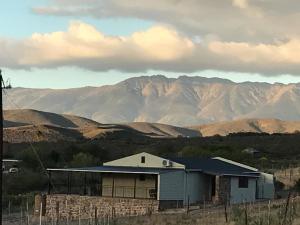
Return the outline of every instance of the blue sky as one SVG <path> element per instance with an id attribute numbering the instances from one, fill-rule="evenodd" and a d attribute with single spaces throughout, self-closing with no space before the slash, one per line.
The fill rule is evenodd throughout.
<path id="1" fill-rule="evenodd" d="M 241 43 L 253 43 L 258 41 L 248 37 L 238 40 L 230 40 L 230 42 L 218 42 L 214 40 L 226 39 L 228 35 L 219 31 L 215 32 L 206 28 L 207 35 L 199 32 L 205 28 L 192 30 L 188 25 L 180 21 L 176 24 L 159 15 L 147 14 L 147 9 L 152 10 L 146 3 L 141 14 L 141 9 L 122 9 L 123 5 L 116 3 L 113 7 L 108 4 L 103 6 L 106 11 L 103 16 L 94 15 L 92 10 L 90 16 L 79 12 L 72 15 L 57 15 L 53 13 L 36 13 L 32 8 L 41 7 L 47 7 L 52 4 L 57 8 L 64 9 L 68 7 L 49 0 L 10 0 L 2 2 L 0 18 L 0 39 L 13 42 L 4 49 L 10 54 L 0 57 L 0 62 L 5 79 L 10 78 L 14 86 L 41 88 L 68 88 L 86 86 L 97 86 L 116 83 L 130 77 L 142 75 L 162 74 L 169 77 L 177 77 L 183 74 L 192 76 L 219 77 L 229 79 L 238 82 L 248 81 L 293 83 L 300 82 L 300 78 L 298 70 L 298 61 L 290 63 L 285 57 L 277 59 L 278 63 L 267 60 L 264 52 L 260 50 L 260 45 L 255 46 L 251 51 L 246 48 L 235 50 L 237 45 L 231 46 L 231 42 Z M 19 49 L 25 47 L 21 54 L 28 55 L 28 39 L 31 46 L 35 46 L 34 40 L 29 40 L 33 34 L 37 33 L 42 35 L 60 31 L 70 36 L 67 32 L 72 21 L 80 21 L 84 28 L 83 34 L 94 29 L 90 34 L 98 37 L 101 32 L 105 41 L 97 43 L 98 51 L 106 51 L 104 56 L 93 53 L 91 62 L 74 54 L 71 59 L 68 53 L 53 61 L 45 57 L 44 61 L 20 58 Z M 210 51 L 204 53 L 213 58 L 207 62 L 203 58 L 199 63 L 194 59 L 201 55 L 197 51 L 204 48 L 191 41 L 200 36 L 203 40 L 211 41 L 210 47 L 217 46 L 217 51 L 227 51 L 218 56 L 219 64 Z M 240 53 L 241 62 L 236 61 L 236 66 L 230 59 L 226 65 L 222 61 L 230 57 L 236 57 L 236 52 Z M 161 38 L 164 42 L 160 43 L 158 39 L 152 42 L 153 34 L 158 31 L 166 35 Z M 258 51 L 250 56 L 258 59 L 248 64 L 248 56 L 243 60 L 244 54 L 253 54 L 253 50 Z M 109 46 L 114 55 L 107 49 L 103 50 L 102 45 L 116 43 L 119 47 Z M 91 43 L 84 43 L 84 49 L 89 46 L 88 58 L 95 40 Z M 52 43 L 57 38 L 47 39 L 43 36 L 42 43 Z M 38 49 L 36 54 L 47 53 L 48 49 Z M 280 47 L 286 48 L 297 41 L 292 41 Z M 172 48 L 173 41 L 179 56 L 175 55 Z M 128 47 L 128 55 L 121 59 L 124 55 L 122 51 Z M 145 46 L 139 42 L 141 38 L 147 39 Z M 265 60 L 267 66 L 260 65 L 260 59 Z M 265 41 L 265 33 L 258 39 Z M 132 34 L 136 32 L 144 32 L 138 36 Z M 281 53 L 280 48 L 277 52 L 272 46 L 271 51 Z M 79 8 L 85 4 L 83 2 L 75 7 Z M 157 51 L 153 51 L 153 46 L 158 46 Z M 100 66 L 95 66 L 95 62 L 99 62 Z M 189 69 L 189 61 L 191 61 L 191 69 Z M 38 59 L 44 57 L 37 55 Z M 194 55 L 190 57 L 192 50 Z M 66 41 L 67 46 L 71 45 Z M 133 46 L 132 41 L 136 41 Z M 77 43 L 72 48 L 77 47 Z"/>

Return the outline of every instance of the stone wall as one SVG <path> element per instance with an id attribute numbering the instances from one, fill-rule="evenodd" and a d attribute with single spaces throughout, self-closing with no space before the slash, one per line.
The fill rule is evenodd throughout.
<path id="1" fill-rule="evenodd" d="M 231 186 L 230 177 L 226 177 L 222 176 L 223 177 L 219 177 L 219 190 L 218 188 L 219 203 L 224 204 L 224 203 L 228 203 L 230 200 L 230 194 Z"/>
<path id="2" fill-rule="evenodd" d="M 159 205 L 159 201 L 150 199 L 140 199 L 120 198 L 100 197 L 90 196 L 68 195 L 46 195 L 46 209 L 45 216 L 49 218 L 62 219 L 77 219 L 79 215 L 83 219 L 92 218 L 99 217 L 97 218 L 106 217 L 118 217 L 129 216 L 144 215 L 154 213 L 158 211 Z"/>
<path id="3" fill-rule="evenodd" d="M 216 204 L 221 204 L 228 203 L 230 200 L 230 196 L 231 186 L 230 177 L 220 176 L 216 176 L 215 186 L 216 190 L 215 191 L 215 195 L 213 199 L 213 203 Z"/>

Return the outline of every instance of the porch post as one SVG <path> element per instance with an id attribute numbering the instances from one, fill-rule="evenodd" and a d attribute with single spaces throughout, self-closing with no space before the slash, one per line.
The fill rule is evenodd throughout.
<path id="1" fill-rule="evenodd" d="M 48 171 L 48 195 L 52 194 L 51 193 L 51 171 Z"/>
<path id="2" fill-rule="evenodd" d="M 114 188 L 115 184 L 114 179 L 114 175 L 112 172 L 112 197 L 114 197 Z"/>
<path id="3" fill-rule="evenodd" d="M 88 194 L 87 193 L 87 176 L 85 171 L 84 173 L 84 195 Z"/>
<path id="4" fill-rule="evenodd" d="M 158 198 L 158 175 L 154 175 L 155 177 L 155 183 L 156 197 L 156 201 Z"/>
<path id="5" fill-rule="evenodd" d="M 70 189 L 70 171 L 68 171 L 67 174 L 67 188 L 68 190 L 67 191 L 69 195 L 71 190 L 70 191 L 71 187 Z"/>
<path id="6" fill-rule="evenodd" d="M 136 185 L 137 175 L 133 176 L 135 177 L 134 182 L 134 198 L 136 198 Z"/>

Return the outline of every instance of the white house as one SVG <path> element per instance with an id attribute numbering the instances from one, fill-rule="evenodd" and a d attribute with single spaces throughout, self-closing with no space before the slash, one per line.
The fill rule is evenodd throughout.
<path id="1" fill-rule="evenodd" d="M 274 188 L 273 175 L 260 172 L 255 168 L 219 157 L 203 159 L 193 158 L 163 158 L 144 152 L 138 154 L 104 163 L 103 166 L 87 168 L 57 169 L 48 169 L 49 173 L 59 172 L 76 173 L 84 173 L 84 181 L 81 185 L 82 189 L 73 187 L 68 176 L 68 193 L 86 195 L 97 195 L 105 197 L 151 199 L 159 200 L 159 208 L 166 208 L 182 206 L 188 204 L 196 204 L 204 202 L 223 203 L 227 202 L 232 204 L 246 202 L 251 202 L 261 199 L 272 199 L 274 196 Z M 91 184 L 86 174 L 93 174 L 93 179 L 96 183 Z M 95 174 L 100 175 L 95 180 Z M 49 185 L 49 194 L 51 191 L 51 185 Z"/>

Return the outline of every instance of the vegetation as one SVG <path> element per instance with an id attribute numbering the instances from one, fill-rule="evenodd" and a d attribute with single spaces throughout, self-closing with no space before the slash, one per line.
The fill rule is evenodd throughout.
<path id="1" fill-rule="evenodd" d="M 296 182 L 295 187 L 295 192 L 296 190 L 299 194 L 300 192 L 300 180 L 299 178 Z"/>
<path id="2" fill-rule="evenodd" d="M 47 176 L 45 172 L 45 168 L 57 168 L 80 167 L 101 165 L 103 162 L 122 157 L 132 154 L 145 151 L 154 154 L 162 156 L 208 157 L 213 157 L 218 156 L 227 158 L 271 171 L 277 169 L 293 167 L 300 164 L 300 152 L 298 146 L 300 134 L 281 135 L 253 134 L 251 133 L 247 135 L 243 134 L 233 134 L 226 137 L 217 136 L 202 138 L 180 138 L 166 139 L 138 137 L 135 138 L 118 136 L 114 137 L 104 137 L 94 140 L 75 142 L 59 142 L 55 143 L 43 142 L 31 144 L 24 143 L 20 144 L 6 144 L 5 153 L 5 158 L 11 158 L 23 160 L 20 166 L 21 172 L 17 174 L 6 174 L 4 178 L 6 194 L 20 194 L 35 191 L 45 191 L 47 188 Z M 261 151 L 257 157 L 243 151 L 246 147 L 251 147 Z"/>

